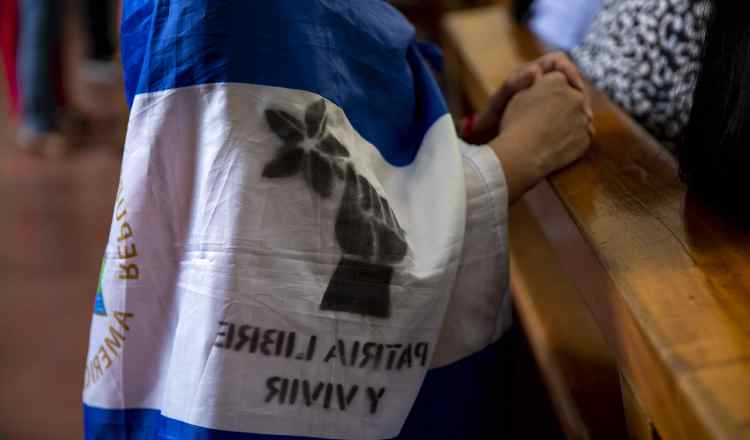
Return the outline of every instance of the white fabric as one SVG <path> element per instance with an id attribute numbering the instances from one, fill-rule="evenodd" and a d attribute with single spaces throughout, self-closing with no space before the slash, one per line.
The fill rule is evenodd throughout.
<path id="1" fill-rule="evenodd" d="M 508 217 L 508 194 L 504 173 L 496 156 L 488 146 L 475 146 L 463 144 L 462 151 L 467 197 L 466 216 L 466 227 L 462 252 L 455 286 L 449 303 L 448 310 L 433 361 L 432 367 L 444 366 L 480 350 L 499 339 L 512 323 L 512 306 L 509 292 L 508 245 L 507 227 Z"/>
<path id="2" fill-rule="evenodd" d="M 458 142 L 450 116 L 444 116 L 428 130 L 415 162 L 405 167 L 393 167 L 351 127 L 343 111 L 328 101 L 328 129 L 352 153 L 349 159 L 380 195 L 387 198 L 407 237 L 408 257 L 395 267 L 391 288 L 392 312 L 387 319 L 320 310 L 321 298 L 341 256 L 333 231 L 342 188 L 325 201 L 314 195 L 300 178 L 266 179 L 261 172 L 280 147 L 264 119 L 263 109 L 279 105 L 297 115 L 320 97 L 309 92 L 243 84 L 214 84 L 138 95 L 132 105 L 120 184 L 101 279 L 102 300 L 107 313 L 93 317 L 83 402 L 92 407 L 155 409 L 176 420 L 219 430 L 336 438 L 383 439 L 398 435 L 430 364 L 441 365 L 467 356 L 497 339 L 510 323 L 507 287 L 507 193 L 500 163 L 486 147 L 470 147 Z M 402 348 L 384 348 L 380 366 L 365 363 L 361 351 L 354 362 L 340 360 L 339 342 L 350 355 L 356 343 L 402 344 Z M 249 340 L 255 328 L 276 330 L 275 339 L 251 353 Z M 314 404 L 304 405 L 302 380 L 324 384 Z M 277 391 L 286 378 L 284 404 Z M 297 403 L 289 404 L 293 388 Z"/>

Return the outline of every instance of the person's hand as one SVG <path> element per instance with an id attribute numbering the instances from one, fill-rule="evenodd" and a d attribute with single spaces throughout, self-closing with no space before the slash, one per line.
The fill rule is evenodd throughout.
<path id="1" fill-rule="evenodd" d="M 505 171 L 510 194 L 510 198 L 513 202 L 544 177 L 570 164 L 582 156 L 590 146 L 591 138 L 590 124 L 591 120 L 584 94 L 571 86 L 565 75 L 555 71 L 536 80 L 535 84 L 527 89 L 516 94 L 507 105 L 500 123 L 500 134 L 491 144 Z"/>
<path id="2" fill-rule="evenodd" d="M 474 144 L 487 144 L 500 134 L 500 124 L 507 106 L 515 94 L 530 87 L 545 74 L 553 72 L 562 73 L 566 78 L 570 86 L 583 93 L 585 100 L 585 110 L 590 117 L 592 112 L 587 98 L 583 79 L 574 63 L 563 52 L 554 52 L 546 55 L 520 68 L 510 75 L 503 84 L 492 96 L 485 107 L 477 114 L 473 127 L 469 133 L 462 133 L 465 141 Z"/>

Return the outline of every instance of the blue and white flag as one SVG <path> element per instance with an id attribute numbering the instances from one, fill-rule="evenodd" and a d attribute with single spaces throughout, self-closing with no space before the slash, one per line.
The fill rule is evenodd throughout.
<path id="1" fill-rule="evenodd" d="M 87 439 L 366 439 L 467 439 L 497 420 L 497 403 L 505 398 L 491 386 L 503 374 L 497 341 L 510 323 L 505 236 L 508 197 L 501 168 L 490 149 L 462 144 L 411 25 L 384 0 L 128 0 L 123 13 L 122 50 L 130 115 L 119 189 L 96 297 L 85 376 L 84 405 Z"/>

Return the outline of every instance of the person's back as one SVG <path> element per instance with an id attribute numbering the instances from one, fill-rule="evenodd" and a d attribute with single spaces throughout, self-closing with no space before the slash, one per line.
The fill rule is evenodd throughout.
<path id="1" fill-rule="evenodd" d="M 123 18 L 122 47 L 131 112 L 119 190 L 93 318 L 84 394 L 87 438 L 390 439 L 483 437 L 503 427 L 494 410 L 507 402 L 498 371 L 503 367 L 501 336 L 510 324 L 505 228 L 508 203 L 547 174 L 577 159 L 589 145 L 584 97 L 559 73 L 522 81 L 517 99 L 502 90 L 495 109 L 479 118 L 477 142 L 488 142 L 498 135 L 502 118 L 506 140 L 491 147 L 468 147 L 459 138 L 410 24 L 385 2 L 369 0 L 242 2 L 151 2 L 127 2 Z M 541 62 L 551 70 L 568 68 L 564 60 L 553 57 Z M 533 122 L 548 115 L 559 115 L 540 131 Z M 533 112 L 529 103 L 538 101 L 544 110 Z M 496 156 L 507 155 L 503 170 Z"/>

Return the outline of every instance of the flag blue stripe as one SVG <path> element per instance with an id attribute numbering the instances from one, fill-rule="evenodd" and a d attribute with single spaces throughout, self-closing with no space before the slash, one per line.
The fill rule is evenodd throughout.
<path id="1" fill-rule="evenodd" d="M 510 376 L 510 341 L 506 337 L 477 353 L 447 366 L 430 370 L 427 375 L 418 397 L 401 433 L 395 440 L 454 440 L 492 438 L 503 438 L 503 433 L 507 434 L 510 398 L 507 380 Z M 310 440 L 302 437 L 237 433 L 199 427 L 162 416 L 159 410 L 137 409 L 107 410 L 84 405 L 85 434 L 88 440 Z"/>
<path id="2" fill-rule="evenodd" d="M 402 15 L 383 0 L 276 0 L 272 1 L 232 0 L 130 0 L 124 4 L 121 41 L 127 96 L 131 104 L 136 94 L 210 83 L 236 82 L 298 89 L 316 93 L 332 101 L 344 110 L 356 131 L 379 149 L 387 161 L 396 166 L 408 165 L 414 159 L 425 133 L 448 109 L 414 36 L 414 29 Z"/>

